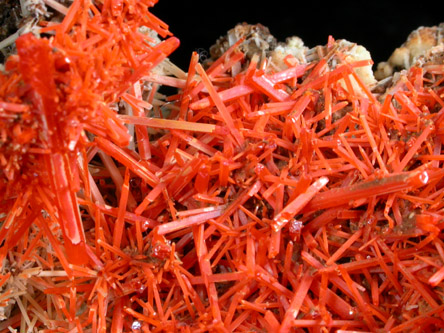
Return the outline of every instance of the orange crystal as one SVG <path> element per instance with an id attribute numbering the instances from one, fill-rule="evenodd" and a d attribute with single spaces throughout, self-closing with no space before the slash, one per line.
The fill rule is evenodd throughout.
<path id="1" fill-rule="evenodd" d="M 367 60 L 350 62 L 332 36 L 311 63 L 299 64 L 297 59 L 288 55 L 279 71 L 257 55 L 248 60 L 238 47 L 246 40 L 244 36 L 208 67 L 199 63 L 197 53 L 192 55 L 187 75 L 165 60 L 180 43 L 168 30 L 168 26 L 147 10 L 156 2 L 127 0 L 95 2 L 75 0 L 59 25 L 42 27 L 41 33 L 54 32 L 52 37 L 39 39 L 29 34 L 17 39 L 18 55 L 9 58 L 0 77 L 0 253 L 3 265 L 0 274 L 0 307 L 9 313 L 0 324 L 0 331 L 40 329 L 45 332 L 139 332 L 328 331 L 436 331 L 444 327 L 442 296 L 444 272 L 442 160 L 444 67 L 434 64 L 412 67 L 386 96 L 376 95 L 363 82 L 355 69 L 372 64 Z M 157 89 L 161 84 L 178 88 L 178 95 L 168 96 L 160 108 Z M 151 71 L 162 62 L 176 77 Z M 159 42 L 143 32 L 147 27 L 165 39 Z"/>

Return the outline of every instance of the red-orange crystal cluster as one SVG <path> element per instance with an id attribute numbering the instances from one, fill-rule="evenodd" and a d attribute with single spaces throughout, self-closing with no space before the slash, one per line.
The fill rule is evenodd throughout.
<path id="1" fill-rule="evenodd" d="M 254 56 L 249 60 L 239 50 L 241 39 L 205 69 L 198 61 L 198 54 L 192 54 L 188 72 L 173 76 L 153 71 L 179 44 L 166 25 L 147 11 L 156 1 L 140 0 L 75 0 L 62 23 L 41 28 L 50 38 L 25 35 L 17 40 L 18 54 L 9 58 L 0 77 L 0 262 L 0 330 L 55 332 L 328 332 L 404 332 L 409 330 L 436 331 L 444 328 L 444 189 L 443 174 L 444 64 L 425 60 L 402 74 L 383 94 L 370 91 L 356 70 L 372 64 L 370 60 L 350 61 L 332 37 L 313 62 L 303 63 L 288 54 L 284 69 L 275 70 L 264 57 Z M 164 106 L 158 105 L 156 89 L 161 84 L 178 88 L 180 93 L 168 97 Z M 166 38 L 160 42 L 149 31 Z"/>

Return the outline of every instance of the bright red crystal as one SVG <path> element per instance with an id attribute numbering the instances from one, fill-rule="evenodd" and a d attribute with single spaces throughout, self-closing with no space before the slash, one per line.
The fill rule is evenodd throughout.
<path id="1" fill-rule="evenodd" d="M 187 74 L 164 59 L 180 44 L 163 22 L 147 11 L 155 2 L 144 0 L 95 1 L 75 0 L 60 24 L 42 28 L 41 33 L 53 33 L 48 39 L 25 35 L 17 39 L 17 55 L 9 58 L 0 77 L 0 258 L 0 331 L 84 332 L 246 332 L 359 331 L 402 332 L 410 330 L 437 331 L 444 328 L 443 302 L 444 272 L 442 149 L 444 109 L 443 66 L 425 61 L 405 72 L 382 96 L 369 90 L 356 71 L 372 61 L 350 61 L 331 36 L 326 47 L 317 49 L 317 59 L 301 65 L 295 57 L 287 56 L 281 69 L 256 55 L 249 61 L 239 49 L 243 37 L 206 69 L 193 53 Z M 163 100 L 157 89 L 162 84 L 180 89 L 178 93 Z M 147 28 L 165 39 L 156 41 Z"/>

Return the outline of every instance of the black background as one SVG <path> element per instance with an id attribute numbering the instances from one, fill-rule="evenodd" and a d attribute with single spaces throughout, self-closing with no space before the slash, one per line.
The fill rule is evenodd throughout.
<path id="1" fill-rule="evenodd" d="M 181 40 L 181 45 L 170 58 L 185 71 L 192 52 L 206 50 L 221 36 L 238 23 L 245 22 L 252 24 L 260 23 L 268 27 L 278 41 L 285 41 L 286 37 L 295 35 L 301 37 L 307 47 L 326 44 L 329 35 L 336 39 L 345 39 L 365 46 L 370 52 L 375 63 L 386 60 L 396 47 L 400 46 L 406 39 L 409 33 L 420 26 L 432 26 L 444 21 L 444 6 L 442 2 L 421 1 L 397 3 L 388 1 L 328 1 L 328 3 L 316 1 L 270 1 L 262 2 L 222 0 L 216 1 L 182 1 L 160 0 L 150 11 L 169 25 L 170 31 Z"/>

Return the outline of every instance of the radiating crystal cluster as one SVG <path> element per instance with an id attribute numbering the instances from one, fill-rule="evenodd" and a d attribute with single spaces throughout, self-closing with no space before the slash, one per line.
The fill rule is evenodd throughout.
<path id="1" fill-rule="evenodd" d="M 156 1 L 140 0 L 93 1 L 74 0 L 61 23 L 41 22 L 40 39 L 28 33 L 17 39 L 17 55 L 9 57 L 0 78 L 0 331 L 89 332 L 218 332 L 379 331 L 402 332 L 414 329 L 436 331 L 444 326 L 443 282 L 444 278 L 443 210 L 444 56 L 435 48 L 421 57 L 413 66 L 380 83 L 374 80 L 369 52 L 353 43 L 328 37 L 327 45 L 309 49 L 294 38 L 286 45 L 276 45 L 264 27 L 242 26 L 220 41 L 220 55 L 202 65 L 194 52 L 186 73 L 166 59 L 180 43 L 168 30 L 168 26 L 148 11 Z M 163 96 L 158 90 L 161 85 L 177 88 L 177 95 Z"/>

